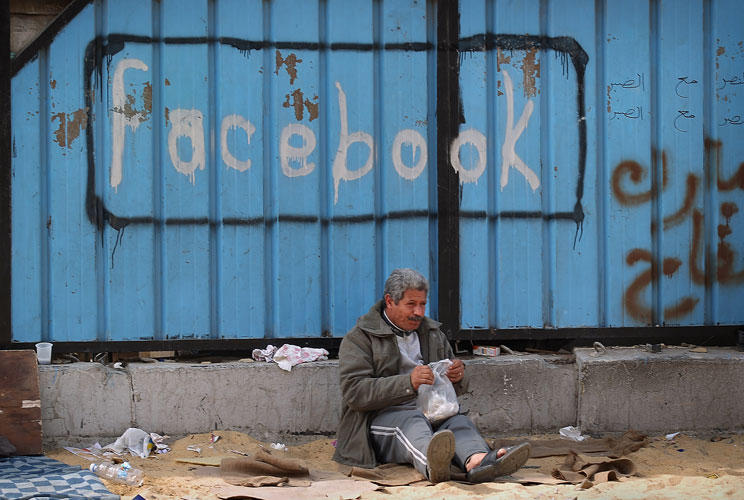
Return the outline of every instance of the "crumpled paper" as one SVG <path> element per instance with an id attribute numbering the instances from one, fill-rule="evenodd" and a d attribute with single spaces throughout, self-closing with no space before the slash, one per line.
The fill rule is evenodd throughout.
<path id="1" fill-rule="evenodd" d="M 257 361 L 276 362 L 284 371 L 291 371 L 292 367 L 302 363 L 316 361 L 327 360 L 329 353 L 327 350 L 320 348 L 301 347 L 289 344 L 285 344 L 277 349 L 274 345 L 269 345 L 264 349 L 254 349 L 252 352 L 252 358 Z"/>

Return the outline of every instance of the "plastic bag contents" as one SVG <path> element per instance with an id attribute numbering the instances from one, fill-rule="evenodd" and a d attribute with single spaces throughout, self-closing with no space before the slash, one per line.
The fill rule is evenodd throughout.
<path id="1" fill-rule="evenodd" d="M 430 422 L 435 423 L 448 418 L 456 414 L 459 410 L 459 405 L 456 393 L 452 383 L 445 374 L 447 369 L 452 363 L 449 359 L 439 361 L 428 364 L 433 371 L 435 380 L 433 385 L 422 384 L 418 389 L 417 404 L 417 409 L 421 411 L 427 417 Z"/>

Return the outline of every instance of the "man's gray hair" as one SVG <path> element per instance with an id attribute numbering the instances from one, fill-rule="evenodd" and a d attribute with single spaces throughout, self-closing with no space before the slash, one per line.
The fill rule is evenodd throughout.
<path id="1" fill-rule="evenodd" d="M 385 283 L 384 290 L 384 296 L 389 294 L 396 305 L 403 296 L 406 290 L 411 289 L 422 291 L 428 294 L 429 286 L 428 280 L 420 273 L 414 269 L 406 268 L 400 268 L 392 271 Z"/>

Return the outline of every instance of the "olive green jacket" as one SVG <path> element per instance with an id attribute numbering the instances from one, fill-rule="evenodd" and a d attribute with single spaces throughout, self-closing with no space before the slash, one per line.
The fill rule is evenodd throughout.
<path id="1" fill-rule="evenodd" d="M 417 397 L 408 374 L 398 374 L 401 356 L 395 335 L 381 316 L 383 301 L 378 301 L 365 316 L 359 318 L 354 328 L 348 332 L 340 344 L 339 353 L 339 374 L 342 399 L 342 412 L 337 437 L 337 446 L 333 459 L 340 463 L 367 468 L 378 466 L 369 438 L 369 425 L 377 412 L 387 407 L 404 403 Z M 447 359 L 454 359 L 453 351 L 445 335 L 440 329 L 441 323 L 425 317 L 417 330 L 424 363 Z M 466 374 L 462 381 L 454 385 L 457 395 L 467 391 L 468 379 Z"/>

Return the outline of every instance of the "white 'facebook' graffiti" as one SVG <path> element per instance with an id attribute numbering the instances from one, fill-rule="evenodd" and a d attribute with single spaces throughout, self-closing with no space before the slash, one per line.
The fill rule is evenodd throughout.
<path id="1" fill-rule="evenodd" d="M 116 190 L 123 178 L 122 165 L 125 137 L 127 125 L 134 132 L 144 118 L 136 114 L 127 115 L 124 110 L 125 106 L 126 94 L 124 87 L 124 72 L 130 68 L 148 72 L 148 67 L 142 60 L 131 58 L 121 60 L 116 66 L 112 85 L 113 89 L 112 137 L 112 157 L 110 169 L 110 186 Z"/>
<path id="2" fill-rule="evenodd" d="M 374 139 L 371 134 L 363 131 L 348 132 L 347 97 L 339 81 L 335 83 L 338 93 L 340 131 L 338 145 L 332 166 L 334 189 L 334 204 L 338 202 L 340 180 L 351 181 L 362 178 L 370 172 L 374 165 Z M 176 171 L 185 175 L 195 185 L 195 170 L 205 170 L 206 162 L 203 116 L 198 109 L 178 109 L 170 111 L 169 116 L 172 127 L 168 135 L 168 150 L 171 162 Z M 117 63 L 113 80 L 112 153 L 110 172 L 110 184 L 115 190 L 123 180 L 122 164 L 127 126 L 134 133 L 146 116 L 138 113 L 128 116 L 122 111 L 127 95 L 124 88 L 124 73 L 129 68 L 148 71 L 148 66 L 140 59 L 128 58 Z M 517 124 L 513 125 L 514 106 L 513 85 L 508 73 L 503 71 L 507 103 L 507 120 L 504 141 L 502 147 L 501 190 L 508 184 L 509 170 L 512 166 L 525 177 L 534 192 L 540 185 L 540 179 L 515 152 L 516 142 L 527 127 L 534 105 L 529 99 Z M 279 141 L 279 161 L 283 174 L 290 178 L 309 175 L 315 170 L 315 163 L 308 160 L 315 150 L 317 141 L 312 128 L 300 123 L 293 123 L 283 127 Z M 460 183 L 476 183 L 485 171 L 487 163 L 487 140 L 484 134 L 473 128 L 461 131 L 450 145 L 450 165 L 459 174 Z M 391 156 L 394 169 L 403 179 L 414 181 L 422 174 L 428 162 L 428 152 L 426 140 L 420 132 L 413 129 L 403 129 L 397 133 L 392 143 Z M 252 166 L 251 159 L 238 160 L 230 150 L 227 138 L 231 129 L 243 129 L 249 146 L 256 128 L 248 119 L 238 114 L 229 114 L 223 118 L 220 129 L 220 152 L 225 166 L 244 173 Z M 349 169 L 347 163 L 347 150 L 355 142 L 364 143 L 370 151 L 364 165 L 356 169 Z M 478 153 L 478 160 L 474 167 L 466 169 L 460 159 L 460 150 L 466 144 L 471 144 Z M 180 156 L 177 144 L 180 137 L 188 138 L 191 142 L 192 156 L 190 161 L 184 161 Z M 411 166 L 403 161 L 402 150 L 405 145 L 411 148 Z M 301 138 L 301 147 L 289 143 L 293 135 Z"/>

